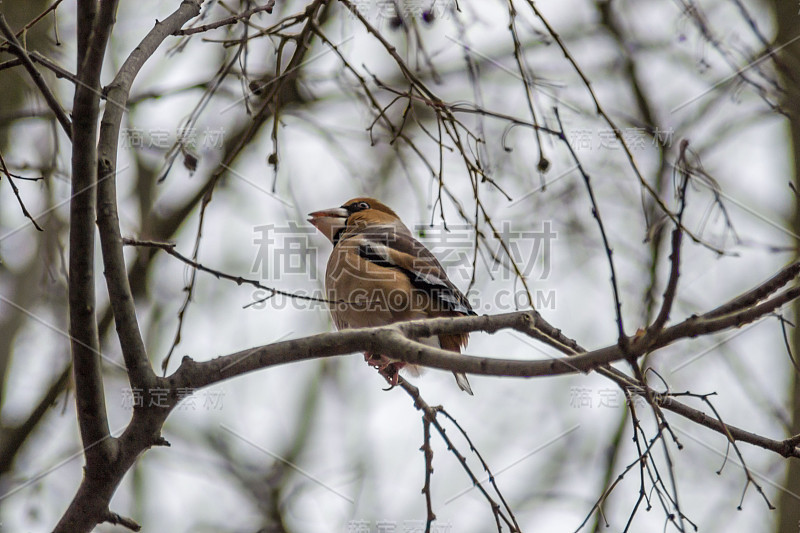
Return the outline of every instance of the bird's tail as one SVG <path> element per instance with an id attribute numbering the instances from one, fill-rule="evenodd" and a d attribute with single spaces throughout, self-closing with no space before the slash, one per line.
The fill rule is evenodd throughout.
<path id="1" fill-rule="evenodd" d="M 455 379 L 460 389 L 464 391 L 470 395 L 474 395 L 472 390 L 469 382 L 465 373 L 458 373 L 454 372 Z"/>

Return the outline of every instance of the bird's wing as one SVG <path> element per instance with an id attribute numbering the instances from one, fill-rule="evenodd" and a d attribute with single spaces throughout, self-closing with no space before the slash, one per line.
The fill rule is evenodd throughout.
<path id="1" fill-rule="evenodd" d="M 429 294 L 439 306 L 438 311 L 447 311 L 471 315 L 476 315 L 468 300 L 448 278 L 444 269 L 434 255 L 421 243 L 413 237 L 407 229 L 389 225 L 373 225 L 353 230 L 347 235 L 348 245 L 357 245 L 357 252 L 359 256 L 380 266 L 399 270 L 407 275 L 413 286 Z"/>

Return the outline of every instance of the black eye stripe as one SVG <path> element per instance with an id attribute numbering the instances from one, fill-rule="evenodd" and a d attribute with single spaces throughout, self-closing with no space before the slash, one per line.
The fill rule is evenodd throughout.
<path id="1" fill-rule="evenodd" d="M 348 205 L 341 206 L 344 208 L 351 214 L 361 211 L 366 210 L 372 207 L 366 202 L 362 201 L 358 202 Z"/>

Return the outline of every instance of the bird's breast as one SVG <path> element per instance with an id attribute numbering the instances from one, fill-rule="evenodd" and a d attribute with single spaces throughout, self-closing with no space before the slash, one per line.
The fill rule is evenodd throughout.
<path id="1" fill-rule="evenodd" d="M 429 297 L 425 293 L 414 288 L 407 275 L 399 269 L 379 265 L 360 256 L 355 248 L 344 245 L 335 246 L 328 262 L 326 276 L 326 290 L 328 300 L 335 303 L 331 303 L 331 313 L 338 329 L 357 327 L 369 327 L 385 325 L 399 321 L 426 317 L 425 309 L 430 307 Z"/>

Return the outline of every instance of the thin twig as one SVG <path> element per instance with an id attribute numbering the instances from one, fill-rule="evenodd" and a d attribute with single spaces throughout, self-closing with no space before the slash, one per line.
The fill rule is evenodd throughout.
<path id="1" fill-rule="evenodd" d="M 177 36 L 191 35 L 204 32 L 221 27 L 234 24 L 242 20 L 246 20 L 258 13 L 266 12 L 271 14 L 274 8 L 275 0 L 270 0 L 264 5 L 255 7 L 243 12 L 212 23 L 207 24 L 200 26 L 184 29 L 177 30 L 171 33 Z"/>
<path id="2" fill-rule="evenodd" d="M 425 461 L 425 481 L 422 490 L 426 503 L 426 508 L 427 512 L 425 533 L 430 533 L 431 524 L 436 518 L 433 508 L 431 498 L 431 477 L 433 473 L 433 450 L 431 446 L 431 434 L 430 430 L 431 422 L 427 413 L 424 413 L 422 418 L 423 428 L 423 443 L 420 449 L 423 452 Z"/>
<path id="3" fill-rule="evenodd" d="M 437 419 L 436 415 L 442 409 L 429 406 L 421 396 L 418 388 L 407 382 L 404 378 L 400 377 L 398 384 L 413 398 L 415 407 L 423 412 L 430 421 L 446 444 L 447 448 L 457 459 L 473 483 L 490 505 L 495 518 L 498 533 L 502 531 L 501 520 L 509 527 L 512 533 L 520 531 L 512 514 L 507 516 L 498 503 L 491 497 L 467 463 L 466 458 L 458 449 Z M 475 451 L 474 446 L 470 443 L 471 450 Z M 484 468 L 488 468 L 481 458 Z M 511 509 L 506 508 L 509 514 Z"/>
<path id="4" fill-rule="evenodd" d="M 592 214 L 596 221 L 600 231 L 609 265 L 615 309 L 616 320 L 618 332 L 618 342 L 621 348 L 625 350 L 627 343 L 621 309 L 622 306 L 613 256 L 613 252 L 608 238 L 591 182 L 590 177 L 583 167 L 572 146 L 567 139 L 560 116 L 557 108 L 554 108 L 555 116 L 559 126 L 560 132 L 559 138 L 563 141 L 577 166 L 588 192 L 592 207 Z"/>
<path id="5" fill-rule="evenodd" d="M 21 197 L 18 189 L 13 180 L 12 175 L 8 169 L 1 152 L 0 154 L 0 164 L 3 174 L 5 174 L 13 191 L 13 192 L 16 197 L 24 216 L 29 219 L 34 226 L 39 231 L 43 231 L 34 218 L 27 209 Z"/>
<path id="6" fill-rule="evenodd" d="M 737 509 L 742 511 L 742 504 L 748 488 L 751 483 L 762 497 L 767 505 L 769 510 L 775 509 L 759 484 L 752 475 L 736 442 L 732 435 L 726 430 L 724 433 L 730 446 L 732 446 L 739 459 L 746 476 L 746 483 L 743 491 L 741 500 Z M 709 394 L 700 395 L 688 394 L 686 395 L 699 397 L 712 411 L 723 428 L 727 428 L 718 411 L 708 398 Z M 720 474 L 722 470 L 722 466 L 717 473 Z"/>
<path id="7" fill-rule="evenodd" d="M 474 453 L 480 462 L 482 467 L 488 476 L 489 481 L 509 515 L 514 524 L 515 530 L 521 530 L 512 510 L 497 485 L 495 476 L 490 469 L 483 457 L 473 443 L 468 434 L 452 415 L 439 405 L 435 409 L 452 422 L 465 439 L 470 447 L 470 451 Z"/>
<path id="8" fill-rule="evenodd" d="M 261 289 L 268 291 L 273 295 L 279 295 L 301 300 L 334 304 L 341 303 L 336 301 L 279 290 L 262 284 L 256 280 L 232 275 L 226 273 L 206 266 L 182 254 L 175 249 L 176 244 L 133 239 L 131 238 L 123 238 L 123 245 L 160 249 L 190 266 L 194 269 L 208 273 L 219 279 L 223 279 L 234 282 L 238 285 L 246 284 Z"/>
<path id="9" fill-rule="evenodd" d="M 27 24 L 14 35 L 17 37 L 19 37 L 24 33 L 31 28 L 41 20 L 49 13 L 57 8 L 63 0 L 55 0 L 52 4 L 36 17 Z"/>
<path id="10" fill-rule="evenodd" d="M 800 375 L 800 364 L 797 360 L 793 354 L 788 334 L 787 335 L 786 324 L 788 323 L 793 327 L 797 327 L 790 322 L 784 317 L 780 313 L 776 313 L 776 317 L 778 318 L 781 329 L 782 335 L 789 359 L 797 374 Z"/>
<path id="11" fill-rule="evenodd" d="M 68 138 L 72 139 L 72 123 L 58 100 L 46 83 L 41 75 L 38 71 L 24 48 L 17 39 L 2 13 L 0 13 L 0 31 L 6 38 L 9 45 L 9 51 L 20 59 L 23 65 L 28 72 L 61 126 Z"/>
<path id="12" fill-rule="evenodd" d="M 678 196 L 680 206 L 677 215 L 677 220 L 671 236 L 670 273 L 664 294 L 661 308 L 657 316 L 648 330 L 657 331 L 661 329 L 669 319 L 673 304 L 676 295 L 679 276 L 681 245 L 683 233 L 682 228 L 682 220 L 686 205 L 686 196 L 690 175 L 686 170 L 685 164 L 688 141 L 682 140 L 677 164 L 675 167 L 681 178 Z"/>

